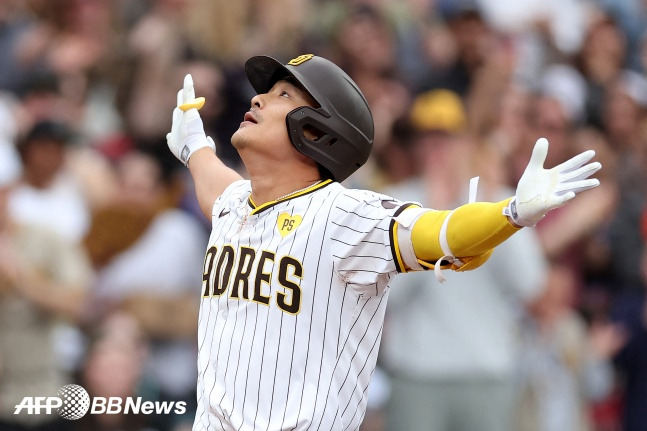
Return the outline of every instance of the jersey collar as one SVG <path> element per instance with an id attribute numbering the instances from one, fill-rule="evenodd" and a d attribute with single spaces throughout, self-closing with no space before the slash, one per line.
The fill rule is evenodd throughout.
<path id="1" fill-rule="evenodd" d="M 309 194 L 326 186 L 333 182 L 333 179 L 328 179 L 314 185 L 298 192 L 285 197 L 274 201 L 270 201 L 258 206 L 254 203 L 250 195 L 248 199 L 248 203 L 252 210 L 251 215 L 257 214 L 279 203 Z"/>

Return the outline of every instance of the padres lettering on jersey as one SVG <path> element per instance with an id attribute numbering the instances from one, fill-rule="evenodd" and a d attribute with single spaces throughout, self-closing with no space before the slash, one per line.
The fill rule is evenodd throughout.
<path id="1" fill-rule="evenodd" d="M 376 362 L 390 278 L 400 270 L 393 256 L 398 253 L 392 241 L 393 216 L 404 206 L 390 198 L 372 192 L 346 189 L 338 183 L 325 181 L 286 199 L 257 206 L 250 198 L 251 190 L 249 181 L 238 181 L 228 187 L 213 207 L 212 230 L 204 262 L 198 334 L 198 408 L 193 431 L 216 430 L 356 430 L 361 423 L 366 404 L 366 391 Z"/>
<path id="2" fill-rule="evenodd" d="M 301 291 L 298 281 L 293 281 L 292 276 L 301 280 L 303 273 L 303 264 L 294 257 L 286 256 L 276 259 L 275 253 L 265 250 L 258 252 L 253 248 L 242 246 L 237 251 L 230 245 L 223 246 L 220 250 L 214 245 L 208 249 L 205 259 L 205 270 L 203 274 L 203 297 L 218 297 L 229 291 L 229 298 L 249 300 L 265 305 L 270 305 L 271 296 L 264 294 L 263 289 L 263 284 L 270 286 L 272 274 L 277 273 L 276 282 L 290 293 L 276 292 L 276 303 L 282 311 L 293 314 L 298 312 L 300 307 Z M 268 273 L 266 266 L 269 262 L 273 266 Z M 232 270 L 236 261 L 236 271 Z M 249 286 L 253 286 L 251 294 Z M 293 228 L 288 224 L 288 230 Z"/>

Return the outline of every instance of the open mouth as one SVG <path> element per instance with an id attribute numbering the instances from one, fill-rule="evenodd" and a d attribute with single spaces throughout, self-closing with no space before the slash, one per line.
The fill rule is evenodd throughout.
<path id="1" fill-rule="evenodd" d="M 244 117 L 244 121 L 249 122 L 256 124 L 257 124 L 257 121 L 251 111 L 249 111 L 245 113 Z"/>

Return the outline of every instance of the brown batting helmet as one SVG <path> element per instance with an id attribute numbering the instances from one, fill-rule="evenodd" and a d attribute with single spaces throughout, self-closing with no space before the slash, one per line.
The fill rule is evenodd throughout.
<path id="1" fill-rule="evenodd" d="M 287 114 L 286 121 L 291 143 L 296 149 L 314 160 L 330 172 L 336 181 L 343 181 L 366 162 L 370 154 L 374 138 L 374 127 L 373 118 L 367 102 L 356 83 L 339 67 L 327 59 L 310 54 L 306 54 L 291 60 L 285 65 L 273 58 L 266 56 L 256 56 L 249 59 L 245 65 L 246 74 L 253 88 L 260 94 L 267 93 L 277 81 L 290 77 L 294 78 L 317 103 L 318 107 L 301 106 Z M 304 130 L 316 130 L 317 139 L 312 140 L 305 136 Z"/>

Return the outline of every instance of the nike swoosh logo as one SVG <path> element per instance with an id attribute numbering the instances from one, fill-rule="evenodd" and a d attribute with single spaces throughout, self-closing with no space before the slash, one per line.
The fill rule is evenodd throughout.
<path id="1" fill-rule="evenodd" d="M 230 213 L 230 210 L 225 210 L 223 209 L 219 215 L 219 219 L 220 218 Z"/>

